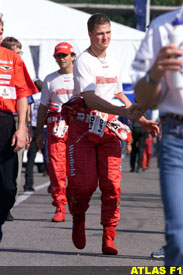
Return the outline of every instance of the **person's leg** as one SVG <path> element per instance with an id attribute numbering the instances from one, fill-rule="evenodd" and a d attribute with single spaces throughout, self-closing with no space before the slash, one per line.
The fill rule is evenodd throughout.
<path id="1" fill-rule="evenodd" d="M 160 146 L 160 180 L 162 196 L 164 206 L 165 218 L 166 234 L 166 238 L 167 244 L 165 248 L 165 262 L 166 266 L 182 266 L 183 262 L 183 123 L 178 121 L 167 118 L 163 127 L 163 133 Z"/>
<path id="2" fill-rule="evenodd" d="M 145 140 L 145 146 L 143 154 L 142 162 L 141 166 L 142 164 L 142 169 L 144 170 L 148 167 L 146 166 L 147 160 L 147 144 Z"/>
<path id="3" fill-rule="evenodd" d="M 43 132 L 44 130 L 44 145 L 42 150 L 44 163 L 45 169 L 44 175 L 48 175 L 47 159 L 47 127 L 44 127 Z"/>
<path id="4" fill-rule="evenodd" d="M 120 198 L 121 190 L 120 186 L 121 180 L 121 172 L 120 168 L 121 160 L 121 152 L 120 141 L 113 133 L 109 132 L 103 136 L 102 143 L 98 145 L 97 154 L 97 161 L 99 172 L 99 186 L 102 193 L 101 199 L 102 203 L 101 208 L 101 223 L 104 229 L 102 250 L 104 254 L 116 254 L 119 252 L 114 245 L 113 241 L 116 234 L 115 229 L 120 219 Z"/>
<path id="5" fill-rule="evenodd" d="M 22 167 L 22 158 L 24 150 L 24 148 L 21 149 L 21 150 L 17 152 L 18 158 L 18 170 L 17 181 L 16 179 L 17 183 L 17 196 L 18 194 L 18 189 L 20 185 L 21 181 L 21 177 Z"/>
<path id="6" fill-rule="evenodd" d="M 72 239 L 75 246 L 79 249 L 83 249 L 86 243 L 85 232 L 85 213 L 89 206 L 89 202 L 93 193 L 97 187 L 97 180 L 98 178 L 96 162 L 96 155 L 95 144 L 88 140 L 88 124 L 83 122 L 78 121 L 77 119 L 73 119 L 69 126 L 68 137 L 67 155 L 68 165 L 68 177 L 67 196 L 69 208 L 70 212 L 73 217 L 73 228 Z"/>
<path id="7" fill-rule="evenodd" d="M 25 180 L 24 191 L 34 191 L 33 187 L 34 181 L 34 172 L 33 174 L 34 163 L 37 151 L 38 151 L 38 148 L 36 144 L 36 138 L 37 130 L 34 126 L 33 129 L 33 138 L 31 142 L 30 147 L 27 153 L 27 161 L 25 173 Z"/>
<path id="8" fill-rule="evenodd" d="M 137 167 L 136 171 L 139 172 L 139 171 L 142 166 L 143 152 L 144 154 L 145 144 L 146 134 L 143 130 L 139 128 L 139 132 L 138 147 L 138 156 Z"/>
<path id="9" fill-rule="evenodd" d="M 15 201 L 16 191 L 16 182 L 18 167 L 18 162 L 17 153 L 14 152 L 11 143 L 12 136 L 15 131 L 15 125 L 13 117 L 11 115 L 5 116 L 0 115 L 0 133 L 1 131 L 0 140 L 0 225 L 2 225 L 5 221 L 7 216 Z"/>
<path id="10" fill-rule="evenodd" d="M 52 219 L 52 221 L 57 222 L 65 221 L 65 204 L 67 204 L 66 193 L 66 138 L 66 134 L 64 138 L 59 138 L 53 135 L 52 134 L 52 124 L 49 124 L 47 128 L 47 146 L 48 160 L 47 165 L 49 170 L 49 174 L 51 183 L 51 193 L 53 200 L 52 205 L 56 207 L 56 212 Z"/>
<path id="11" fill-rule="evenodd" d="M 133 130 L 132 133 L 132 141 L 133 139 L 132 144 L 132 150 L 130 156 L 130 164 L 131 170 L 129 171 L 134 172 L 135 170 L 136 159 L 137 153 L 137 142 L 138 138 L 137 134 L 135 130 Z"/>
<path id="12" fill-rule="evenodd" d="M 146 146 L 147 150 L 146 148 L 147 155 L 147 159 L 146 162 L 147 168 L 150 167 L 151 160 L 152 156 L 152 137 L 148 137 L 147 140 Z"/>

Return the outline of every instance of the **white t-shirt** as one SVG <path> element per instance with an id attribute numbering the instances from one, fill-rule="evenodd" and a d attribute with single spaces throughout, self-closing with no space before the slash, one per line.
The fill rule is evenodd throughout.
<path id="1" fill-rule="evenodd" d="M 46 76 L 46 77 L 43 82 L 41 94 L 41 104 L 47 106 L 47 104 L 51 101 L 61 106 L 66 102 L 67 102 L 72 95 L 74 85 L 73 78 L 73 74 L 61 74 L 57 71 Z"/>
<path id="2" fill-rule="evenodd" d="M 88 91 L 95 91 L 95 94 L 109 102 L 113 98 L 115 94 L 122 92 L 122 83 L 120 67 L 117 61 L 112 57 L 107 54 L 103 62 L 96 57 L 91 55 L 86 49 L 84 52 L 79 55 L 74 64 L 74 88 L 73 95 L 80 95 L 80 93 Z"/>
<path id="3" fill-rule="evenodd" d="M 34 102 L 30 105 L 31 111 L 31 126 L 36 127 L 37 127 L 37 123 L 38 109 L 40 104 L 41 92 L 39 92 L 33 95 L 32 96 Z"/>
<path id="4" fill-rule="evenodd" d="M 173 30 L 172 22 L 180 12 L 180 8 L 176 10 L 165 14 L 160 16 L 153 20 L 140 47 L 132 64 L 132 69 L 131 73 L 132 81 L 134 84 L 145 75 L 145 74 L 152 66 L 161 48 L 165 46 L 170 43 L 169 36 Z M 167 70 L 165 77 L 162 78 L 162 84 L 161 97 L 159 103 L 159 108 L 160 112 L 165 113 L 169 112 L 183 115 L 183 89 L 178 90 L 171 88 L 170 80 L 171 72 Z"/>

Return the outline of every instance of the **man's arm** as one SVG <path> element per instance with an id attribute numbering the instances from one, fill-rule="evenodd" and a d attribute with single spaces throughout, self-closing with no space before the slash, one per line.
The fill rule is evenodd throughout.
<path id="1" fill-rule="evenodd" d="M 41 148 L 43 147 L 44 143 L 44 136 L 43 129 L 47 115 L 48 107 L 42 104 L 40 104 L 38 112 L 37 127 L 37 135 L 36 142 L 38 147 Z"/>
<path id="2" fill-rule="evenodd" d="M 15 146 L 14 151 L 16 152 L 23 148 L 24 147 L 26 143 L 27 131 L 27 127 L 26 123 L 27 119 L 26 114 L 27 116 L 27 109 L 28 105 L 27 101 L 27 97 L 25 97 L 17 99 L 17 104 L 16 104 L 18 119 L 18 124 L 17 129 L 13 136 L 12 141 L 12 142 L 11 146 Z"/>
<path id="3" fill-rule="evenodd" d="M 137 120 L 142 115 L 142 111 L 138 109 L 138 104 L 133 105 L 129 106 L 122 107 L 116 106 L 110 103 L 96 95 L 95 95 L 94 91 L 86 91 L 88 92 L 83 92 L 82 95 L 88 107 L 106 113 L 122 116 L 132 120 Z"/>
<path id="4" fill-rule="evenodd" d="M 175 56 L 181 56 L 183 53 L 183 51 L 178 50 L 177 46 L 170 44 L 160 49 L 159 53 L 154 63 L 149 72 L 150 74 L 150 79 L 154 82 L 159 84 L 155 85 L 154 85 L 146 83 L 145 78 L 145 77 L 140 80 L 139 81 L 135 86 L 135 90 L 136 98 L 137 102 L 141 105 L 143 109 L 147 110 L 150 107 L 155 106 L 158 102 L 160 97 L 161 87 L 161 81 L 162 77 L 164 77 L 166 71 L 170 70 L 174 71 L 178 71 L 183 62 L 182 59 L 175 58 Z"/>
<path id="5" fill-rule="evenodd" d="M 157 104 L 159 100 L 161 88 L 161 84 L 154 85 L 154 86 L 147 83 L 146 84 L 145 77 L 140 80 L 139 81 L 135 86 L 136 101 L 141 105 L 144 111 L 157 105 Z M 151 72 L 150 70 L 150 74 L 151 76 Z M 151 79 L 153 79 L 152 77 Z"/>

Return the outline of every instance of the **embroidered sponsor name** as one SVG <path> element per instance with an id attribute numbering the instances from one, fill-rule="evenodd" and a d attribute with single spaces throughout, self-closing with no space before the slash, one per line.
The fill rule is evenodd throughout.
<path id="1" fill-rule="evenodd" d="M 7 99 L 16 99 L 16 91 L 14 87 L 12 87 L 0 86 L 0 96 Z"/>
<path id="2" fill-rule="evenodd" d="M 102 76 L 98 76 L 97 78 L 96 76 L 96 83 L 99 84 L 104 84 L 117 83 L 117 76 L 113 77 L 106 78 Z"/>
<path id="3" fill-rule="evenodd" d="M 57 95 L 66 94 L 72 94 L 72 90 L 70 89 L 57 89 L 56 92 Z"/>
<path id="4" fill-rule="evenodd" d="M 113 121 L 111 124 L 110 121 L 107 125 L 107 127 L 115 133 L 117 137 L 124 141 L 127 140 L 128 134 L 129 132 L 130 134 L 130 128 L 126 125 L 122 123 L 119 121 Z"/>
<path id="5" fill-rule="evenodd" d="M 95 120 L 96 112 L 91 112 L 91 114 L 89 124 L 89 130 L 91 130 L 93 128 Z"/>
<path id="6" fill-rule="evenodd" d="M 0 74 L 0 78 L 3 79 L 11 79 L 11 75 L 8 75 Z"/>
<path id="7" fill-rule="evenodd" d="M 63 119 L 62 118 L 58 120 L 55 124 L 53 128 L 53 132 L 52 130 L 53 135 L 59 138 L 64 138 L 65 135 L 68 129 L 68 127 Z"/>
<path id="8" fill-rule="evenodd" d="M 0 84 L 5 84 L 9 85 L 10 83 L 10 81 L 2 80 L 0 80 Z"/>
<path id="9" fill-rule="evenodd" d="M 0 63 L 3 64 L 13 64 L 13 61 L 12 60 L 8 61 L 4 60 L 0 60 Z"/>
<path id="10" fill-rule="evenodd" d="M 90 133 L 93 133 L 100 136 L 101 137 L 103 136 L 104 132 L 107 122 L 108 115 L 105 113 L 100 112 L 96 111 L 91 111 L 90 113 L 89 130 Z"/>
<path id="11" fill-rule="evenodd" d="M 70 176 L 75 176 L 75 169 L 74 164 L 75 164 L 73 155 L 74 153 L 74 145 L 70 145 L 69 148 L 69 156 L 70 170 Z"/>
<path id="12" fill-rule="evenodd" d="M 77 119 L 81 121 L 84 121 L 85 117 L 85 114 L 83 113 L 79 113 L 78 111 L 77 115 Z"/>
<path id="13" fill-rule="evenodd" d="M 89 114 L 82 113 L 78 112 L 77 115 L 77 119 L 86 123 L 89 123 L 90 119 L 90 118 Z"/>

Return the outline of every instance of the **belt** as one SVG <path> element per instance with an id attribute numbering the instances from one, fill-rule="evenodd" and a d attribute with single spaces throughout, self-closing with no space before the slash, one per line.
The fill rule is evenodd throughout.
<path id="1" fill-rule="evenodd" d="M 5 111 L 1 111 L 0 109 L 0 116 L 12 116 L 13 114 L 9 112 Z"/>
<path id="2" fill-rule="evenodd" d="M 183 121 L 183 115 L 180 115 L 172 113 L 166 113 L 164 117 L 166 118 L 167 117 L 180 121 Z"/>

